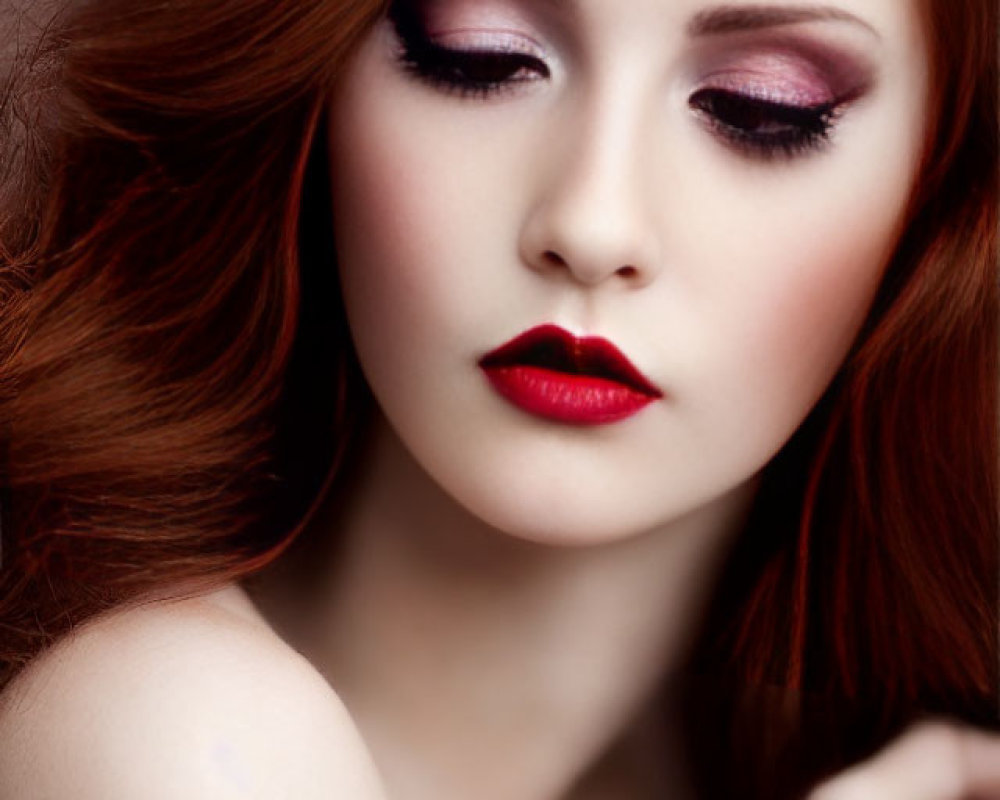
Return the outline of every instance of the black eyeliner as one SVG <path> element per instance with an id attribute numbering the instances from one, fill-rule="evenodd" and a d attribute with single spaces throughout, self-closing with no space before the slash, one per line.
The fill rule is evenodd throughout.
<path id="1" fill-rule="evenodd" d="M 703 89 L 692 95 L 688 104 L 707 119 L 709 125 L 728 142 L 752 155 L 769 158 L 781 155 L 791 157 L 807 151 L 819 149 L 829 141 L 838 108 L 844 103 L 840 100 L 809 106 L 784 104 L 723 89 Z M 758 129 L 771 126 L 778 129 L 766 133 Z"/>
<path id="2" fill-rule="evenodd" d="M 396 57 L 402 69 L 417 80 L 442 92 L 462 97 L 487 99 L 512 89 L 521 83 L 549 75 L 546 63 L 530 53 L 501 47 L 482 49 L 459 49 L 442 46 L 431 39 L 419 0 L 393 0 L 386 14 L 394 29 L 399 46 Z M 821 149 L 828 144 L 838 112 L 851 97 L 808 106 L 789 104 L 728 89 L 707 87 L 697 91 L 689 98 L 688 105 L 705 120 L 706 126 L 724 143 L 751 159 L 768 160 L 780 157 L 791 158 Z"/>
<path id="3" fill-rule="evenodd" d="M 535 56 L 516 50 L 500 48 L 462 50 L 441 46 L 431 39 L 416 3 L 412 1 L 398 0 L 389 7 L 388 17 L 394 28 L 401 48 L 397 59 L 407 71 L 422 81 L 442 90 L 462 96 L 488 97 L 530 79 L 516 75 L 534 73 L 541 77 L 548 77 L 548 70 L 544 63 Z"/>

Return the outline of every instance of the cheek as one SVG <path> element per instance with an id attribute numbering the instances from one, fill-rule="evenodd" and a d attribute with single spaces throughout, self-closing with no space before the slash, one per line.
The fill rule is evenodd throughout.
<path id="1" fill-rule="evenodd" d="M 475 355 L 519 331 L 513 326 L 550 318 L 566 283 L 546 281 L 519 261 L 518 234 L 537 199 L 550 197 L 547 165 L 560 154 L 559 140 L 513 117 L 500 135 L 491 113 L 447 114 L 417 90 L 363 71 L 379 69 L 369 60 L 333 104 L 329 130 L 335 231 L 345 303 L 357 351 L 372 389 L 401 439 L 431 476 L 480 517 L 505 530 L 527 531 L 542 518 L 571 536 L 588 529 L 596 536 L 655 525 L 745 481 L 781 447 L 829 384 L 862 324 L 897 236 L 913 169 L 891 125 L 863 139 L 856 149 L 786 167 L 739 164 L 698 129 L 696 137 L 649 149 L 635 190 L 663 252 L 662 273 L 641 292 L 592 294 L 607 330 L 628 335 L 654 378 L 673 398 L 619 427 L 589 436 L 526 421 L 494 398 L 475 367 Z M 566 509 L 551 521 L 551 508 Z"/>
<path id="2" fill-rule="evenodd" d="M 846 219 L 803 220 L 775 232 L 766 246 L 756 247 L 751 257 L 743 257 L 739 270 L 731 271 L 714 315 L 723 322 L 728 339 L 745 342 L 744 355 L 772 370 L 805 371 L 810 383 L 834 370 L 856 334 L 882 276 L 893 238 L 879 226 L 865 234 L 848 214 Z"/>
<path id="3" fill-rule="evenodd" d="M 733 441 L 751 441 L 761 453 L 771 454 L 787 438 L 833 379 L 848 353 L 869 310 L 897 238 L 909 185 L 906 171 L 898 171 L 895 183 L 874 183 L 868 180 L 818 180 L 783 201 L 780 194 L 753 203 L 741 199 L 727 215 L 727 236 L 712 239 L 711 253 L 703 251 L 701 264 L 706 265 L 689 286 L 696 315 L 711 322 L 703 328 L 706 337 L 699 349 L 700 362 L 690 361 L 687 367 L 698 372 L 698 379 L 690 382 L 700 393 L 693 401 L 704 412 L 703 421 L 729 420 L 722 432 Z"/>
<path id="4" fill-rule="evenodd" d="M 360 97 L 343 97 L 339 106 L 351 112 L 332 119 L 330 144 L 335 233 L 345 302 L 358 350 L 382 363 L 411 350 L 425 350 L 443 340 L 462 341 L 499 288 L 500 272 L 483 268 L 488 260 L 481 244 L 498 238 L 489 228 L 491 217 L 480 197 L 470 197 L 470 190 L 483 183 L 481 163 L 464 163 L 455 156 L 471 149 L 459 134 L 454 147 L 450 146 L 448 129 L 437 123 L 421 129 L 419 113 L 406 114 L 405 97 L 396 102 L 383 91 L 377 102 Z M 410 119 L 411 125 L 399 126 L 399 119 Z"/>
<path id="5" fill-rule="evenodd" d="M 360 113 L 331 121 L 331 164 L 335 235 L 344 300 L 355 343 L 371 381 L 371 370 L 399 376 L 398 356 L 401 345 L 428 333 L 427 319 L 436 318 L 447 323 L 459 323 L 441 304 L 448 294 L 441 289 L 456 290 L 438 257 L 448 214 L 432 170 L 426 162 L 408 155 L 414 141 L 404 140 L 388 122 L 380 125 L 380 114 Z"/>
<path id="6" fill-rule="evenodd" d="M 803 237 L 774 254 L 774 262 L 762 265 L 756 285 L 743 286 L 741 281 L 733 281 L 733 289 L 744 288 L 742 295 L 728 297 L 732 314 L 720 331 L 726 340 L 744 343 L 733 350 L 742 358 L 729 375 L 745 388 L 746 396 L 757 401 L 745 411 L 764 424 L 777 422 L 781 429 L 793 428 L 826 388 L 844 360 L 865 317 L 881 275 L 884 256 L 881 247 L 843 246 L 845 239 Z M 747 309 L 741 316 L 740 305 Z"/>

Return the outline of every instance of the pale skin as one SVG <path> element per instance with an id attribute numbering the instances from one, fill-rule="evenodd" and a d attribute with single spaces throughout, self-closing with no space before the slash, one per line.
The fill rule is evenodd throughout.
<path id="1" fill-rule="evenodd" d="M 644 712 L 681 660 L 720 563 L 751 502 L 757 474 L 801 421 L 841 365 L 876 289 L 912 187 L 927 110 L 924 44 L 914 5 L 906 0 L 835 0 L 823 14 L 739 27 L 705 0 L 588 0 L 547 4 L 516 0 L 442 0 L 424 7 L 426 32 L 442 47 L 516 52 L 529 58 L 503 94 L 464 98 L 407 72 L 396 57 L 400 44 L 388 20 L 372 31 L 331 96 L 329 146 L 341 282 L 360 361 L 380 408 L 343 494 L 319 513 L 299 545 L 263 574 L 204 598 L 119 612 L 91 625 L 23 675 L 0 724 L 0 798 L 57 796 L 67 785 L 82 799 L 152 796 L 143 775 L 171 775 L 161 797 L 355 797 L 361 800 L 577 800 L 687 796 L 670 724 L 655 724 Z M 478 355 L 543 321 L 612 340 L 665 392 L 665 399 L 614 425 L 580 428 L 538 419 L 496 396 L 475 365 Z M 817 788 L 812 800 L 960 800 L 1000 792 L 1000 745 L 985 735 L 938 726 L 911 733 L 878 757 Z M 793 106 L 840 102 L 829 135 L 768 159 L 738 148 L 691 99 L 704 89 L 734 91 Z M 54 752 L 77 760 L 87 778 L 70 780 Z M 137 735 L 152 715 L 160 721 L 160 741 Z"/>

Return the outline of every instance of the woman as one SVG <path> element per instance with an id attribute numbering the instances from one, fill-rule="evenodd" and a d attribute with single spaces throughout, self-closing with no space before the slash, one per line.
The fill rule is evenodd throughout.
<path id="1" fill-rule="evenodd" d="M 770 727 L 806 725 L 812 700 L 858 706 L 828 728 L 843 740 L 831 760 L 777 762 L 754 734 L 735 753 L 794 776 L 782 790 L 763 777 L 759 796 L 776 797 L 864 755 L 922 712 L 988 724 L 996 714 L 995 6 L 984 2 L 839 1 L 827 7 L 654 1 L 532 4 L 515 0 L 411 2 L 103 2 L 67 8 L 46 36 L 17 96 L 45 114 L 27 125 L 26 190 L 9 193 L 0 376 L 4 502 L 3 626 L 8 679 L 0 770 L 11 796 L 349 796 L 430 797 L 683 797 L 690 780 L 678 707 L 685 675 L 715 701 L 731 687 L 782 685 L 802 710 L 766 709 Z M 945 777 L 955 762 L 945 740 L 916 736 L 887 751 L 860 780 L 907 780 L 914 752 Z M 990 758 L 946 795 L 986 789 Z M 823 792 L 850 792 L 851 772 Z"/>

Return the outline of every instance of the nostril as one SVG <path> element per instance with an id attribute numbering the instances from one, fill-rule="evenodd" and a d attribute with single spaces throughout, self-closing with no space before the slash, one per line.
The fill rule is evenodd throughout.
<path id="1" fill-rule="evenodd" d="M 543 253 L 543 259 L 550 264 L 562 267 L 567 265 L 565 260 L 557 253 L 550 250 L 548 250 Z"/>
<path id="2" fill-rule="evenodd" d="M 626 264 L 613 269 L 609 267 L 605 269 L 597 264 L 585 264 L 568 260 L 558 252 L 550 249 L 542 252 L 538 263 L 551 269 L 566 270 L 588 283 L 595 283 L 612 276 L 619 277 L 631 283 L 639 276 L 640 270 L 631 264 Z"/>

